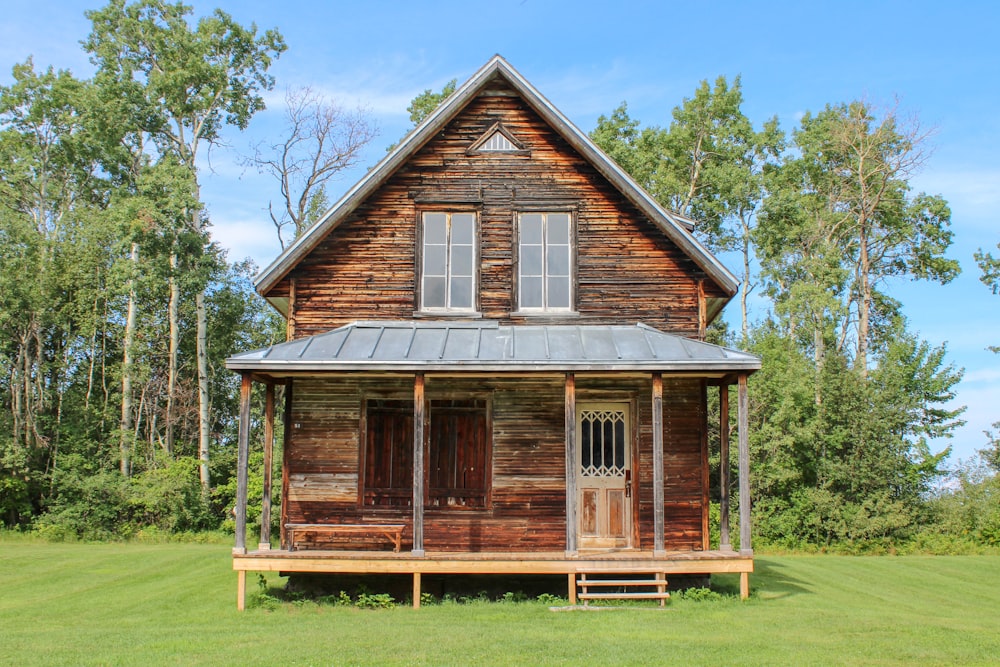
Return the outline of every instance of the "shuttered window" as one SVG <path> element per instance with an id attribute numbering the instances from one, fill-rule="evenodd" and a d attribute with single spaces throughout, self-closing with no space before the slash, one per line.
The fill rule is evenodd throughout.
<path id="1" fill-rule="evenodd" d="M 365 466 L 362 505 L 376 507 L 404 507 L 412 504 L 413 463 L 413 400 L 368 400 L 366 406 Z"/>
<path id="2" fill-rule="evenodd" d="M 420 301 L 422 310 L 470 312 L 475 311 L 476 297 L 476 270 L 477 248 L 476 217 L 474 213 L 425 212 L 422 216 L 422 268 Z"/>
<path id="3" fill-rule="evenodd" d="M 488 400 L 483 399 L 429 400 L 429 418 L 426 439 L 426 503 L 428 507 L 482 508 L 487 507 L 490 483 L 491 431 Z M 369 399 L 365 404 L 365 440 L 362 505 L 369 507 L 407 507 L 412 505 L 413 457 L 413 402 L 408 400 Z"/>
<path id="4" fill-rule="evenodd" d="M 486 399 L 466 399 L 462 400 L 431 400 L 430 405 L 430 420 L 428 457 L 428 507 L 446 507 L 482 508 L 487 506 L 490 474 L 490 432 L 488 408 Z"/>
<path id="5" fill-rule="evenodd" d="M 520 311 L 564 312 L 573 310 L 572 269 L 572 221 L 570 212 L 554 213 L 521 213 L 518 217 L 518 307 Z"/>

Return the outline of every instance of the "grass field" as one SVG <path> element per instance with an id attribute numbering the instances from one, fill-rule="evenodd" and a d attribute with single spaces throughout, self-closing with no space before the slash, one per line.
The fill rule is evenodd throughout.
<path id="1" fill-rule="evenodd" d="M 713 665 L 900 664 L 996 664 L 1000 659 L 1000 556 L 919 557 L 759 556 L 748 602 L 729 596 L 714 601 L 672 600 L 666 609 L 638 608 L 596 612 L 554 613 L 542 602 L 446 604 L 379 610 L 297 603 L 235 611 L 236 575 L 231 571 L 230 548 L 224 545 L 172 544 L 56 544 L 0 538 L 0 665 L 196 665 L 200 664 L 337 665 L 371 664 L 446 665 L 639 664 Z M 717 579 L 723 590 L 735 590 L 736 579 Z M 249 589 L 258 587 L 252 574 Z"/>

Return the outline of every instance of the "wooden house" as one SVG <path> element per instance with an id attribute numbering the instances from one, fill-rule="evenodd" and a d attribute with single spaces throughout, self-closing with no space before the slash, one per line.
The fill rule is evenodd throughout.
<path id="1" fill-rule="evenodd" d="M 247 571 L 413 574 L 413 605 L 419 605 L 421 574 L 559 574 L 567 576 L 571 600 L 601 596 L 600 576 L 633 577 L 636 595 L 663 596 L 666 576 L 739 572 L 744 597 L 753 566 L 749 519 L 746 378 L 761 365 L 752 355 L 705 343 L 705 329 L 737 291 L 737 279 L 692 236 L 693 222 L 663 209 L 509 64 L 497 55 L 457 90 L 256 279 L 257 291 L 287 318 L 287 343 L 230 357 L 226 366 L 243 375 L 234 561 L 242 609 Z M 264 475 L 264 520 L 258 549 L 245 547 L 250 399 L 253 382 L 266 388 L 265 456 L 270 460 L 277 384 L 285 387 L 280 544 L 270 536 L 270 465 Z M 729 387 L 738 387 L 740 550 L 735 552 L 729 538 L 729 464 L 722 466 L 722 543 L 709 544 L 708 392 L 720 390 L 722 457 L 729 462 Z"/>

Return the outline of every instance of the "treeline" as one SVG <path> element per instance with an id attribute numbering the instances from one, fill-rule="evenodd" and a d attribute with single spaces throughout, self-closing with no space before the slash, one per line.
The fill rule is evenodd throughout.
<path id="1" fill-rule="evenodd" d="M 941 197 L 911 190 L 909 180 L 928 157 L 927 132 L 893 108 L 880 108 L 864 100 L 829 105 L 817 113 L 807 113 L 789 134 L 773 118 L 756 127 L 743 113 L 741 81 L 705 83 L 673 110 L 667 127 L 644 126 L 630 117 L 625 103 L 600 120 L 590 136 L 663 205 L 699 222 L 696 233 L 710 248 L 739 257 L 741 286 L 740 329 L 731 332 L 724 323 L 712 333 L 721 342 L 745 348 L 763 357 L 763 369 L 751 377 L 751 479 L 755 536 L 765 544 L 795 548 L 973 548 L 977 545 L 1000 546 L 1000 507 L 996 440 L 989 436 L 982 457 L 953 472 L 945 467 L 950 448 L 934 452 L 930 446 L 959 427 L 962 409 L 946 408 L 963 373 L 947 361 L 945 346 L 935 347 L 910 332 L 902 305 L 888 290 L 894 278 L 948 283 L 961 271 L 958 262 L 946 256 L 952 240 L 949 204 Z M 982 252 L 976 255 L 986 283 L 996 291 L 996 259 Z M 749 318 L 748 297 L 755 292 L 767 308 L 758 322 Z"/>
<path id="2" fill-rule="evenodd" d="M 227 355 L 283 339 L 283 325 L 248 285 L 252 266 L 231 262 L 213 241 L 198 185 L 198 157 L 226 128 L 245 129 L 274 83 L 267 70 L 286 47 L 278 33 L 242 27 L 221 11 L 193 23 L 190 8 L 157 0 L 115 0 L 88 15 L 94 28 L 83 44 L 97 70 L 89 81 L 27 60 L 13 69 L 13 82 L 0 91 L 0 521 L 54 537 L 122 538 L 152 529 L 169 532 L 212 530 L 226 525 L 234 493 L 237 378 L 222 366 Z M 741 82 L 704 83 L 673 112 L 666 127 L 642 126 L 623 105 L 599 121 L 591 137 L 662 204 L 699 222 L 697 233 L 713 250 L 739 257 L 742 307 L 738 329 L 715 328 L 715 341 L 747 348 L 763 357 L 763 369 L 750 379 L 753 510 L 757 540 L 779 546 L 852 547 L 1000 545 L 998 442 L 990 435 L 982 459 L 956 472 L 946 470 L 947 451 L 933 452 L 928 444 L 958 426 L 961 412 L 944 408 L 962 374 L 947 361 L 945 348 L 931 346 L 909 331 L 901 304 L 886 290 L 891 278 L 949 281 L 960 271 L 949 257 L 950 212 L 943 198 L 910 191 L 909 178 L 926 158 L 926 135 L 918 125 L 863 101 L 828 106 L 786 134 L 774 118 L 757 127 L 742 113 Z M 375 131 L 363 114 L 350 114 L 303 91 L 287 97 L 287 135 L 258 148 L 248 162 L 276 179 L 278 205 L 270 209 L 280 245 L 303 231 L 325 206 L 324 180 L 353 163 Z M 408 109 L 415 124 L 455 88 L 424 92 Z M 996 292 L 997 260 L 980 252 L 984 281 Z M 750 318 L 749 294 L 767 305 Z"/>

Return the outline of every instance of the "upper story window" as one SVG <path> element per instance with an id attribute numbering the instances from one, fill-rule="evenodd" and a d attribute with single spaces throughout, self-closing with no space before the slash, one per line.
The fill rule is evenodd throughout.
<path id="1" fill-rule="evenodd" d="M 476 259 L 477 253 L 476 214 L 468 212 L 424 212 L 422 216 L 422 270 L 420 290 L 421 309 L 425 311 L 460 312 L 474 312 L 476 305 Z"/>
<path id="2" fill-rule="evenodd" d="M 518 215 L 518 309 L 523 312 L 569 312 L 573 310 L 572 268 L 572 220 L 570 212 L 530 213 L 525 212 Z"/>

